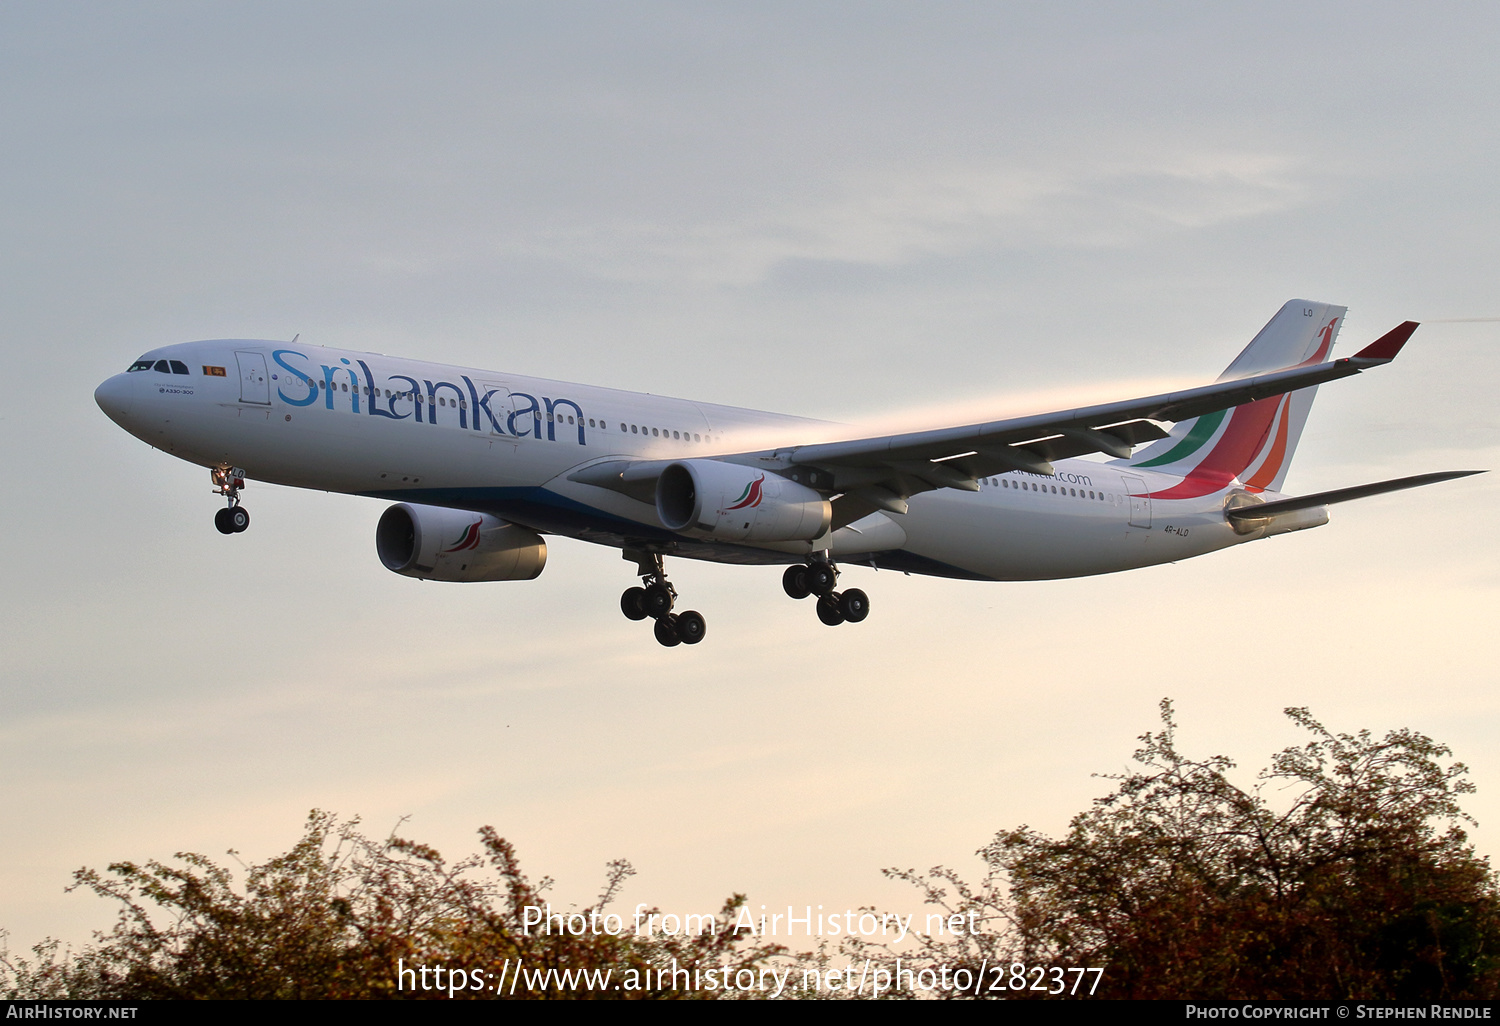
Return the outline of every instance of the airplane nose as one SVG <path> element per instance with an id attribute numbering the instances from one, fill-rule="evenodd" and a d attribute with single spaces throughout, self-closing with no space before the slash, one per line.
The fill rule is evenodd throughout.
<path id="1" fill-rule="evenodd" d="M 106 380 L 96 388 L 94 395 L 96 403 L 104 413 L 117 423 L 124 425 L 124 419 L 128 416 L 134 389 L 126 374 L 120 373 Z"/>

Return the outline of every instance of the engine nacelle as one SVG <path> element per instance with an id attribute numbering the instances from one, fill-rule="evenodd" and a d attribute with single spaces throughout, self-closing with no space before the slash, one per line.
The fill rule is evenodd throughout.
<path id="1" fill-rule="evenodd" d="M 546 565 L 546 542 L 537 533 L 486 514 L 400 502 L 386 510 L 377 525 L 376 544 L 380 561 L 393 572 L 426 580 L 453 582 L 476 582 L 536 579 Z"/>
<path id="2" fill-rule="evenodd" d="M 675 462 L 664 469 L 657 480 L 656 503 L 659 519 L 671 530 L 700 534 L 726 541 L 772 542 L 811 541 L 824 535 L 832 519 L 831 503 L 814 490 L 772 473 L 733 463 L 697 459 Z"/>

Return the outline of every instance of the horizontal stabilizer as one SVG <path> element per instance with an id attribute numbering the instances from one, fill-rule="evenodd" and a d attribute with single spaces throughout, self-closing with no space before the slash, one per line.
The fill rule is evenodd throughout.
<path id="1" fill-rule="evenodd" d="M 1450 471 L 1408 477 L 1270 502 L 1236 507 L 1225 511 L 1227 517 L 1234 523 L 1267 519 L 1278 515 L 1435 483 L 1477 474 L 1485 471 Z"/>

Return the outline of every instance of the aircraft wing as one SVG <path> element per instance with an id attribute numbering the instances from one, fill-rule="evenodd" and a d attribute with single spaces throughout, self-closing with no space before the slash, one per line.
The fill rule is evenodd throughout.
<path id="1" fill-rule="evenodd" d="M 1180 421 L 1341 378 L 1390 362 L 1419 325 L 1408 320 L 1351 357 L 1219 382 L 1196 388 L 1087 407 L 964 426 L 802 446 L 774 453 L 795 465 L 827 471 L 843 499 L 836 503 L 835 524 L 850 522 L 879 508 L 904 513 L 906 496 L 941 486 L 977 491 L 977 478 L 1017 470 L 1051 476 L 1053 461 L 1096 452 L 1127 458 L 1133 446 L 1167 436 L 1154 421 Z"/>
<path id="2" fill-rule="evenodd" d="M 1391 361 L 1419 325 L 1408 320 L 1351 357 L 1217 382 L 1196 388 L 1104 404 L 976 424 L 718 456 L 721 461 L 769 466 L 784 476 L 835 497 L 833 528 L 851 523 L 877 510 L 905 513 L 908 496 L 944 486 L 977 492 L 979 477 L 1014 471 L 1053 475 L 1053 461 L 1100 451 L 1124 459 L 1134 446 L 1168 435 L 1155 421 L 1175 422 L 1342 378 Z M 672 460 L 613 461 L 583 468 L 568 475 L 570 479 L 616 490 L 650 502 L 656 478 Z"/>

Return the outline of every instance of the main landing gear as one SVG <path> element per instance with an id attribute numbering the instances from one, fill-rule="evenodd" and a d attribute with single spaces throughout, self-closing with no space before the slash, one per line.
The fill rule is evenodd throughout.
<path id="1" fill-rule="evenodd" d="M 250 520 L 249 512 L 240 505 L 239 491 L 245 487 L 245 472 L 238 468 L 211 468 L 211 477 L 217 493 L 226 497 L 227 507 L 218 511 L 214 518 L 215 527 L 223 534 L 241 533 L 248 528 Z"/>
<path id="2" fill-rule="evenodd" d="M 816 612 L 819 619 L 826 625 L 835 626 L 845 622 L 856 623 L 864 620 L 869 612 L 869 599 L 861 589 L 851 589 L 841 592 L 835 590 L 839 572 L 829 560 L 815 560 L 807 564 L 795 564 L 788 567 L 783 576 L 783 587 L 787 595 L 795 599 L 803 599 L 813 595 L 817 596 Z"/>
<path id="3" fill-rule="evenodd" d="M 679 644 L 695 645 L 706 635 L 706 621 L 700 613 L 690 610 L 677 614 L 672 612 L 677 596 L 675 589 L 666 578 L 661 554 L 627 551 L 624 558 L 637 562 L 643 586 L 629 588 L 621 596 L 621 610 L 631 620 L 655 619 L 654 634 L 657 641 L 665 647 L 673 647 Z"/>

